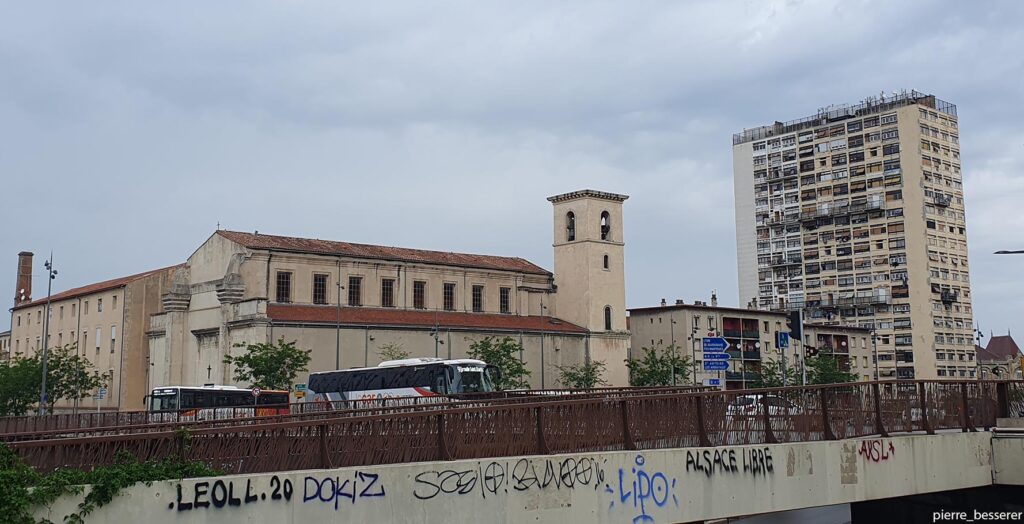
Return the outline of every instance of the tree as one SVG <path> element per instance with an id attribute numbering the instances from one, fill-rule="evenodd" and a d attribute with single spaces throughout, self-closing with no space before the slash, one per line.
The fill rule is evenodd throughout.
<path id="1" fill-rule="evenodd" d="M 470 358 L 481 360 L 487 364 L 496 366 L 501 370 L 502 378 L 495 385 L 498 390 L 519 389 L 529 389 L 528 377 L 532 374 L 526 367 L 524 362 L 520 360 L 518 355 L 523 351 L 522 346 L 511 337 L 505 337 L 501 339 L 494 337 L 486 337 L 481 340 L 471 343 L 468 354 Z"/>
<path id="2" fill-rule="evenodd" d="M 0 416 L 16 416 L 26 414 L 39 399 L 41 372 L 41 365 L 38 356 L 26 357 L 18 355 L 9 360 L 0 363 Z"/>
<path id="3" fill-rule="evenodd" d="M 264 343 L 247 344 L 239 343 L 233 347 L 245 347 L 245 353 L 237 356 L 227 355 L 222 362 L 235 366 L 234 381 L 248 383 L 255 387 L 267 389 L 278 389 L 290 391 L 299 373 L 307 371 L 307 367 L 311 359 L 311 350 L 303 350 L 296 347 L 296 341 L 287 342 L 281 337 L 276 344 Z"/>
<path id="4" fill-rule="evenodd" d="M 784 374 L 781 361 L 768 360 L 762 362 L 760 372 L 755 373 L 755 379 L 753 380 L 752 387 L 757 388 L 763 388 L 789 386 L 799 385 L 800 381 L 797 371 L 793 366 L 787 366 Z M 785 376 L 785 380 L 783 382 L 783 376 Z"/>
<path id="5" fill-rule="evenodd" d="M 402 349 L 402 345 L 397 343 L 388 343 L 378 347 L 379 351 L 378 354 L 383 361 L 394 360 L 400 360 L 409 358 L 410 354 L 409 352 Z"/>
<path id="6" fill-rule="evenodd" d="M 77 344 L 71 344 L 49 350 L 47 372 L 47 399 L 51 408 L 59 399 L 67 399 L 73 401 L 80 400 L 93 394 L 97 389 L 107 386 L 112 377 L 109 373 L 99 374 L 93 367 L 92 363 L 85 357 L 78 355 Z"/>
<path id="7" fill-rule="evenodd" d="M 590 389 L 600 386 L 607 386 L 608 384 L 602 376 L 606 368 L 605 363 L 601 361 L 589 361 L 580 365 L 560 366 L 556 366 L 559 372 L 559 380 L 563 386 L 576 389 Z"/>
<path id="8" fill-rule="evenodd" d="M 639 387 L 646 386 L 664 386 L 673 385 L 673 375 L 675 385 L 680 385 L 688 383 L 692 366 L 691 359 L 687 356 L 679 356 L 679 352 L 677 347 L 671 345 L 659 351 L 659 347 L 642 347 L 643 356 L 640 360 L 626 359 L 626 365 L 629 371 L 631 385 Z"/>
<path id="9" fill-rule="evenodd" d="M 817 356 L 806 358 L 805 363 L 808 384 L 830 384 L 850 382 L 854 382 L 858 378 L 856 374 L 843 370 L 838 358 L 829 353 L 822 353 Z"/>
<path id="10" fill-rule="evenodd" d="M 53 406 L 62 399 L 74 401 L 90 396 L 99 388 L 106 386 L 112 376 L 108 374 L 98 374 L 88 359 L 78 355 L 76 343 L 49 349 L 47 361 L 47 404 L 52 412 Z M 0 415 L 18 415 L 26 413 L 31 406 L 38 404 L 41 386 L 41 357 L 39 353 L 31 356 L 18 356 L 0 365 Z"/>

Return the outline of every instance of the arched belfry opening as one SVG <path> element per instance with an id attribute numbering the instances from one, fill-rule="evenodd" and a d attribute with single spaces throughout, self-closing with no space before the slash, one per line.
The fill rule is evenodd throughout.
<path id="1" fill-rule="evenodd" d="M 566 237 L 567 241 L 575 241 L 576 237 L 576 221 L 575 214 L 571 211 L 566 214 Z"/>
<path id="2" fill-rule="evenodd" d="M 610 215 L 608 211 L 603 211 L 600 216 L 600 236 L 601 240 L 611 240 L 611 224 Z"/>

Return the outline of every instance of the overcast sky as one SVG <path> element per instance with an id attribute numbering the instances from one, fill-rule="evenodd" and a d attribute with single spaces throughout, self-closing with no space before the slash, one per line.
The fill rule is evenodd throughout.
<path id="1" fill-rule="evenodd" d="M 583 187 L 625 193 L 628 306 L 653 306 L 662 298 L 707 299 L 716 288 L 723 304 L 738 305 L 730 135 L 748 127 L 806 116 L 823 107 L 905 88 L 928 92 L 958 105 L 975 312 L 983 330 L 1024 332 L 1024 256 L 994 256 L 996 249 L 1024 249 L 1024 74 L 1024 2 L 854 1 L 550 2 L 204 2 L 184 3 L 6 2 L 0 21 L 0 253 L 0 293 L 12 304 L 17 252 L 36 252 L 35 297 L 45 296 L 42 260 L 52 248 L 58 270 L 56 290 L 181 262 L 217 228 L 433 249 L 519 256 L 552 269 L 550 195 Z"/>

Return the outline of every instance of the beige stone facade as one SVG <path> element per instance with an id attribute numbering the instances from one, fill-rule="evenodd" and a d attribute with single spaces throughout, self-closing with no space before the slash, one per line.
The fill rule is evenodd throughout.
<path id="1" fill-rule="evenodd" d="M 11 332 L 12 331 L 8 330 L 0 333 L 0 359 L 6 360 L 10 358 L 11 354 Z"/>
<path id="2" fill-rule="evenodd" d="M 975 377 L 976 369 L 958 129 L 956 107 L 929 95 L 912 92 L 884 98 L 874 98 L 852 107 L 828 108 L 809 118 L 744 131 L 733 138 L 740 301 L 753 301 L 758 308 L 774 310 L 803 310 L 807 320 L 851 324 L 876 330 L 880 378 L 912 378 Z"/>
<path id="3" fill-rule="evenodd" d="M 171 289 L 163 298 L 163 312 L 152 316 L 148 332 L 151 363 L 149 387 L 178 384 L 233 384 L 233 369 L 223 363 L 223 356 L 241 351 L 236 344 L 273 341 L 283 337 L 313 351 L 309 372 L 378 364 L 381 347 L 394 343 L 415 357 L 465 357 L 471 343 L 486 336 L 510 336 L 522 342 L 532 387 L 558 387 L 558 366 L 583 363 L 588 358 L 607 362 L 609 382 L 619 385 L 627 383 L 624 363 L 629 337 L 625 325 L 621 206 L 626 197 L 593 191 L 583 191 L 552 197 L 556 218 L 554 274 L 520 258 L 439 252 L 229 231 L 217 231 L 176 271 Z M 572 208 L 580 226 L 578 240 L 568 242 L 560 239 L 558 218 Z M 607 225 L 612 217 L 610 229 L 602 240 L 601 224 Z M 610 326 L 605 324 L 605 308 L 611 308 Z"/>
<path id="4" fill-rule="evenodd" d="M 674 345 L 681 356 L 689 357 L 697 371 L 691 378 L 693 384 L 709 384 L 708 379 L 718 379 L 722 389 L 739 389 L 750 386 L 764 361 L 785 361 L 788 368 L 801 369 L 804 352 L 810 346 L 836 355 L 846 369 L 857 374 L 863 381 L 872 379 L 870 334 L 869 330 L 850 326 L 818 325 L 805 324 L 804 338 L 800 342 L 792 341 L 786 349 L 777 347 L 778 333 L 790 333 L 786 314 L 763 310 L 722 307 L 701 302 L 687 304 L 677 301 L 671 305 L 630 309 L 631 352 L 635 358 L 646 347 L 670 348 Z M 703 338 L 725 338 L 729 344 L 729 369 L 725 371 L 703 371 Z"/>
<path id="5" fill-rule="evenodd" d="M 107 397 L 98 401 L 89 396 L 79 403 L 80 408 L 93 409 L 112 410 L 141 409 L 147 386 L 148 355 L 147 332 L 150 315 L 160 311 L 160 296 L 166 291 L 175 268 L 171 267 L 97 283 L 56 293 L 51 296 L 49 322 L 45 320 L 46 297 L 37 298 L 27 294 L 11 309 L 10 355 L 38 353 L 42 348 L 44 325 L 49 334 L 48 348 L 74 345 L 80 355 L 86 358 L 98 372 L 111 374 Z M 54 409 L 63 411 L 73 408 L 72 403 L 59 400 Z"/>

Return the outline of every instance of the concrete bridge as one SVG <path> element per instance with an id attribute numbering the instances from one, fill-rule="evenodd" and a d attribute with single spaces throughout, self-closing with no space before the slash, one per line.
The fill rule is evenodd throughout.
<path id="1" fill-rule="evenodd" d="M 996 484 L 1024 486 L 1024 434 L 1011 430 L 969 432 L 941 431 L 937 433 L 810 442 L 601 452 L 446 461 L 240 475 L 136 485 L 88 517 L 87 522 L 205 523 L 420 522 L 447 524 L 462 522 L 654 523 L 689 522 L 992 486 Z M 58 521 L 75 509 L 78 498 L 68 496 L 36 515 Z"/>

